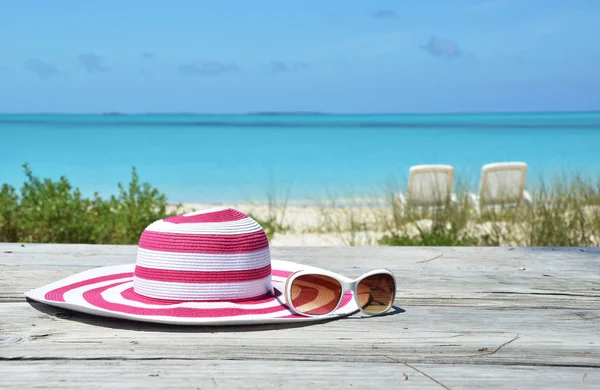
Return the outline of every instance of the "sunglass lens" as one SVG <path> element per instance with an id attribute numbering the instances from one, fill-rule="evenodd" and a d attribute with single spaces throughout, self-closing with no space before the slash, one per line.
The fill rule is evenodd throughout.
<path id="1" fill-rule="evenodd" d="M 291 297 L 294 308 L 301 313 L 311 315 L 323 315 L 332 312 L 336 307 L 341 298 L 342 287 L 338 281 L 328 276 L 307 274 L 297 277 L 293 282 L 291 286 Z"/>
<path id="2" fill-rule="evenodd" d="M 392 307 L 395 294 L 395 285 L 393 277 L 387 274 L 376 274 L 365 278 L 358 284 L 358 297 L 359 303 L 364 311 L 370 314 L 379 314 L 387 311 Z"/>

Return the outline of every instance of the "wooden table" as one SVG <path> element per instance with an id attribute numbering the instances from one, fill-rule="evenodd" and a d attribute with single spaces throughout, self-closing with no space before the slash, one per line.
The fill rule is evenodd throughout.
<path id="1" fill-rule="evenodd" d="M 0 387 L 17 389 L 35 386 L 57 388 L 169 387 L 174 388 L 283 388 L 306 389 L 335 388 L 459 388 L 600 389 L 600 249 L 581 248 L 333 248 L 272 248 L 272 257 L 315 265 L 354 277 L 371 268 L 388 267 L 398 276 L 399 288 L 394 314 L 375 318 L 355 317 L 307 326 L 280 328 L 274 326 L 214 328 L 210 327 L 184 328 L 116 320 L 75 313 L 24 300 L 23 292 L 89 268 L 135 262 L 136 246 L 115 246 L 0 244 Z"/>

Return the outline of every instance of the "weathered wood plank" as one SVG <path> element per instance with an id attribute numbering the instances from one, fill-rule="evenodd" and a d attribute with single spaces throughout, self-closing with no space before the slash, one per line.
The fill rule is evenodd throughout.
<path id="1" fill-rule="evenodd" d="M 390 268 L 399 279 L 398 304 L 403 306 L 424 305 L 462 306 L 600 309 L 600 248 L 494 248 L 390 248 L 386 247 L 364 248 L 282 248 L 274 247 L 271 255 L 276 258 L 320 266 L 351 276 L 356 276 L 369 269 L 381 267 Z M 4 286 L 0 293 L 0 302 L 24 301 L 23 292 L 81 271 L 95 267 L 135 262 L 136 246 L 54 245 L 27 244 L 23 247 L 19 244 L 0 244 L 0 285 Z"/>
<path id="2" fill-rule="evenodd" d="M 395 315 L 364 319 L 358 317 L 301 327 L 174 327 L 101 318 L 24 301 L 23 292 L 88 268 L 135 262 L 136 246 L 0 244 L 0 387 L 12 388 L 42 386 L 54 388 L 100 387 L 247 388 L 365 388 L 441 388 L 440 383 L 449 388 L 591 388 L 600 386 L 600 248 L 272 248 L 272 257 L 324 267 L 353 277 L 371 268 L 386 267 L 395 272 L 400 283 Z"/>
<path id="3" fill-rule="evenodd" d="M 426 261 L 441 254 L 440 260 L 457 259 L 463 259 L 505 261 L 509 259 L 525 260 L 529 264 L 537 263 L 555 259 L 570 261 L 576 259 L 582 260 L 590 257 L 597 260 L 600 255 L 600 248 L 554 247 L 393 247 L 271 247 L 273 257 L 286 256 L 292 261 L 328 260 L 331 256 L 333 262 L 337 258 L 349 260 L 360 259 L 371 262 L 377 262 L 378 258 L 386 262 L 394 258 L 418 261 Z M 9 263 L 32 265 L 45 265 L 56 266 L 62 264 L 78 265 L 78 259 L 87 258 L 99 259 L 98 263 L 92 263 L 91 266 L 120 264 L 131 260 L 131 256 L 135 257 L 137 246 L 133 245 L 98 245 L 76 244 L 34 244 L 0 243 L 0 254 L 12 255 L 2 259 Z M 50 261 L 40 262 L 43 258 Z M 375 251 L 379 256 L 372 256 Z M 59 258 L 65 261 L 56 262 Z"/>
<path id="4" fill-rule="evenodd" d="M 452 389 L 500 389 L 504 388 L 541 389 L 591 389 L 600 387 L 600 369 L 561 367 L 520 366 L 502 367 L 486 365 L 457 365 L 417 364 L 410 367 L 396 363 L 377 364 L 369 363 L 322 362 L 283 362 L 279 360 L 262 361 L 176 360 L 128 360 L 88 361 L 56 360 L 52 361 L 36 361 L 0 362 L 0 388 L 49 388 L 53 389 L 94 388 L 114 388 L 137 389 L 145 388 L 202 389 L 225 388 L 248 389 L 321 389 L 396 389 L 413 388 L 438 390 L 443 388 L 440 384 Z"/>
<path id="5" fill-rule="evenodd" d="M 275 326 L 249 327 L 175 327 L 116 320 L 69 312 L 36 303 L 5 303 L 0 305 L 0 327 L 2 334 L 0 344 L 0 357 L 7 359 L 47 358 L 56 359 L 133 359 L 156 358 L 166 359 L 268 360 L 277 355 L 282 360 L 369 362 L 388 362 L 393 358 L 415 363 L 451 363 L 525 365 L 550 365 L 589 367 L 600 367 L 600 310 L 518 309 L 505 309 L 442 307 L 409 307 L 404 313 L 372 318 L 351 318 L 308 326 L 283 328 Z M 497 351 L 498 347 L 512 340 Z"/>

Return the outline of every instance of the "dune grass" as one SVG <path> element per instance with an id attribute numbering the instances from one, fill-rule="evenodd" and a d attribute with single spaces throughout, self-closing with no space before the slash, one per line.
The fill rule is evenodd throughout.
<path id="1" fill-rule="evenodd" d="M 325 235 L 336 238 L 337 245 L 446 246 L 600 246 L 600 181 L 577 176 L 561 177 L 532 189 L 533 205 L 478 210 L 466 194 L 474 187 L 465 180 L 456 179 L 455 190 L 458 196 L 458 203 L 435 209 L 424 209 L 402 204 L 398 199 L 398 193 L 405 190 L 397 182 L 390 182 L 368 194 L 359 195 L 347 191 L 341 194 L 330 193 L 327 198 L 310 200 L 315 206 L 310 208 L 311 225 L 301 229 L 288 222 L 289 200 L 289 188 L 275 193 L 271 187 L 267 192 L 267 201 L 260 204 L 261 212 L 250 213 L 263 227 L 270 239 L 287 233 Z M 134 167 L 129 185 L 118 184 L 117 195 L 106 198 L 95 195 L 88 199 L 64 177 L 55 180 L 37 178 L 28 166 L 24 165 L 25 181 L 19 191 L 6 183 L 0 187 L 0 242 L 136 244 L 143 229 L 153 221 L 182 212 L 178 207 L 168 212 L 166 196 L 149 184 L 141 182 Z"/>
<path id="2" fill-rule="evenodd" d="M 279 197 L 276 186 L 271 184 L 266 192 L 266 201 L 264 205 L 266 208 L 266 215 L 262 216 L 255 213 L 249 212 L 248 215 L 259 223 L 263 228 L 269 240 L 272 240 L 276 232 L 279 233 L 285 233 L 291 231 L 291 227 L 285 224 L 286 214 L 289 198 L 290 186 L 286 187 L 283 191 L 283 197 Z M 258 202 L 253 202 L 256 206 Z"/>
<path id="3" fill-rule="evenodd" d="M 455 204 L 449 203 L 444 207 L 431 209 L 412 207 L 399 202 L 397 194 L 403 190 L 395 184 L 389 185 L 380 193 L 361 197 L 350 195 L 345 207 L 338 207 L 339 199 L 333 198 L 322 200 L 319 209 L 322 222 L 321 231 L 339 235 L 341 241 L 348 245 L 363 245 L 355 237 L 370 237 L 370 241 L 379 245 L 418 246 L 510 246 L 600 246 L 600 182 L 576 176 L 571 179 L 562 177 L 547 183 L 541 182 L 540 186 L 531 192 L 533 199 L 532 208 L 525 205 L 478 209 L 468 196 L 470 186 L 458 184 L 455 188 L 458 196 Z"/>

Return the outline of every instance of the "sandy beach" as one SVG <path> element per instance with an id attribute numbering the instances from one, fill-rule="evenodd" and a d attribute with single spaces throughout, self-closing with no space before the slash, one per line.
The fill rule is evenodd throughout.
<path id="1" fill-rule="evenodd" d="M 358 232 L 352 238 L 350 232 L 345 232 L 342 226 L 347 218 L 348 207 L 334 207 L 312 204 L 308 202 L 291 202 L 283 209 L 279 207 L 270 207 L 266 204 L 254 204 L 244 203 L 238 204 L 182 203 L 178 210 L 179 214 L 218 207 L 230 207 L 256 217 L 261 220 L 267 220 L 272 216 L 282 225 L 286 228 L 284 232 L 277 232 L 269 244 L 273 246 L 347 246 L 351 244 L 358 245 L 375 245 L 377 240 L 383 233 L 371 231 Z M 375 215 L 376 207 L 352 207 L 353 212 L 367 218 L 371 215 Z M 170 204 L 167 211 L 172 212 L 178 209 L 176 205 Z M 339 229 L 334 228 L 339 225 Z"/>
<path id="2" fill-rule="evenodd" d="M 422 231 L 430 231 L 433 224 L 431 219 L 424 217 L 402 222 L 401 229 L 393 227 L 391 207 L 382 199 L 365 199 L 358 201 L 347 200 L 334 204 L 324 202 L 320 204 L 293 200 L 284 206 L 280 204 L 271 205 L 256 203 L 221 204 L 211 203 L 184 203 L 179 205 L 169 204 L 167 212 L 175 211 L 179 214 L 218 207 L 230 207 L 241 211 L 254 217 L 260 221 L 275 221 L 281 228 L 276 231 L 270 242 L 271 246 L 374 246 L 385 235 L 396 230 L 406 237 L 417 238 Z M 511 221 L 501 218 L 486 220 L 473 219 L 467 222 L 461 230 L 469 237 L 491 245 L 526 245 L 534 230 L 530 221 L 515 219 Z M 600 213 L 600 206 L 585 206 L 583 212 L 593 221 Z M 589 237 L 593 246 L 600 245 L 600 236 L 593 234 Z M 446 227 L 450 230 L 450 221 Z"/>
<path id="3" fill-rule="evenodd" d="M 178 214 L 218 207 L 231 207 L 253 216 L 260 220 L 267 220 L 272 216 L 280 224 L 285 227 L 285 231 L 278 231 L 270 241 L 271 246 L 368 246 L 377 245 L 377 241 L 387 232 L 372 229 L 381 219 L 391 214 L 391 209 L 382 207 L 356 206 L 349 204 L 338 206 L 332 206 L 326 203 L 318 205 L 308 203 L 296 202 L 296 204 L 288 205 L 284 209 L 280 207 L 270 207 L 265 204 L 214 204 L 182 203 L 179 209 Z M 433 222 L 429 219 L 422 219 L 406 225 L 405 230 L 410 237 L 417 237 L 420 229 L 429 229 Z M 471 233 L 479 236 L 490 232 L 493 228 L 489 222 L 482 224 L 472 224 L 467 228 Z M 361 229 L 349 229 L 351 223 L 361 225 Z M 169 205 L 168 212 L 176 210 L 176 205 Z"/>

